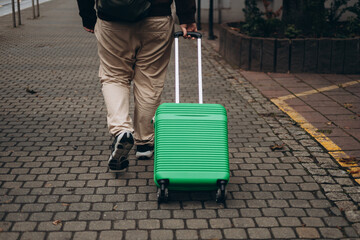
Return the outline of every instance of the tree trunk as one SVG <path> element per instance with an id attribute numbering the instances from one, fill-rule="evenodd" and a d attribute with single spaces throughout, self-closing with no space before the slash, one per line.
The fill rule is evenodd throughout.
<path id="1" fill-rule="evenodd" d="M 326 13 L 324 4 L 326 0 L 283 0 L 283 14 L 282 19 L 286 26 L 287 25 L 291 24 L 295 25 L 296 29 L 301 29 L 304 34 L 310 34 L 315 36 L 321 36 L 324 31 L 326 20 Z"/>
<path id="2" fill-rule="evenodd" d="M 296 26 L 300 26 L 303 18 L 304 12 L 304 1 L 306 0 L 283 0 L 283 13 L 282 18 L 283 22 L 287 25 L 289 24 L 293 24 Z"/>

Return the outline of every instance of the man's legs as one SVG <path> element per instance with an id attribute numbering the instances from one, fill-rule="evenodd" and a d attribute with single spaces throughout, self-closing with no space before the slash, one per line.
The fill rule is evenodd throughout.
<path id="1" fill-rule="evenodd" d="M 160 103 L 160 99 L 164 84 L 168 64 L 170 59 L 173 34 L 173 24 L 172 17 L 168 16 L 162 17 L 153 17 L 147 18 L 141 22 L 137 34 L 141 45 L 137 53 L 135 66 L 134 83 L 134 93 L 135 107 L 134 118 L 135 140 L 137 147 L 137 152 L 136 154 L 138 158 L 151 158 L 153 151 L 154 133 L 154 129 L 152 121 L 156 110 Z"/>
<path id="2" fill-rule="evenodd" d="M 95 28 L 95 33 L 98 40 L 100 63 L 99 75 L 103 86 L 103 93 L 108 113 L 108 125 L 110 133 L 115 136 L 118 136 L 113 143 L 114 150 L 111 155 L 109 161 L 109 167 L 114 158 L 121 157 L 115 162 L 120 162 L 120 169 L 128 166 L 122 163 L 122 159 L 126 159 L 129 149 L 132 144 L 125 145 L 124 142 L 131 142 L 132 137 L 127 134 L 135 131 L 135 141 L 138 146 L 137 157 L 143 157 L 147 158 L 151 157 L 153 150 L 154 129 L 151 121 L 160 102 L 160 98 L 163 88 L 167 66 L 170 58 L 172 41 L 173 27 L 172 17 L 168 17 L 151 17 L 137 23 L 118 23 L 103 21 L 99 19 Z M 134 81 L 134 96 L 135 102 L 134 125 L 134 130 L 132 127 L 132 121 L 129 115 L 129 105 L 130 85 L 132 78 Z M 118 154 L 117 149 L 120 145 L 121 155 Z"/>
<path id="3" fill-rule="evenodd" d="M 128 164 L 127 156 L 134 143 L 132 121 L 129 115 L 129 101 L 131 80 L 134 74 L 133 67 L 135 60 L 136 42 L 133 41 L 133 34 L 131 30 L 135 28 L 129 24 L 125 24 L 103 21 L 99 19 L 95 28 L 95 34 L 98 40 L 98 52 L 100 59 L 100 64 L 99 75 L 102 85 L 102 90 L 108 114 L 107 119 L 109 131 L 115 138 L 112 147 L 112 151 L 109 160 L 109 167 L 113 170 L 120 170 L 126 168 Z"/>

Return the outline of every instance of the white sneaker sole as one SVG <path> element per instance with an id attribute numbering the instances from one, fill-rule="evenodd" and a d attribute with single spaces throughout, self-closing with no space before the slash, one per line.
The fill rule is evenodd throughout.
<path id="1" fill-rule="evenodd" d="M 153 152 L 155 151 L 149 151 L 151 150 L 144 152 L 136 152 L 136 158 L 141 160 L 145 159 L 149 159 L 153 156 Z"/>
<path id="2" fill-rule="evenodd" d="M 111 170 L 121 170 L 127 168 L 129 164 L 129 161 L 127 160 L 128 154 L 132 147 L 133 147 L 134 141 L 131 133 L 129 132 L 125 132 L 120 134 L 114 147 L 114 149 L 110 156 L 108 161 L 108 165 Z M 125 134 L 127 134 L 126 136 L 125 138 Z"/>

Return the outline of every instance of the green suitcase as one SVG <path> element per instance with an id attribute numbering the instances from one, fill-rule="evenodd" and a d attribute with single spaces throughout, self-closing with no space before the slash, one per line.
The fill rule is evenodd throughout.
<path id="1" fill-rule="evenodd" d="M 199 90 L 199 104 L 191 103 L 179 103 L 178 37 L 183 35 L 181 31 L 175 34 L 175 61 L 176 103 L 165 103 L 160 105 L 157 110 L 154 119 L 155 137 L 154 152 L 154 180 L 158 188 L 157 196 L 159 202 L 167 201 L 169 190 L 192 191 L 208 191 L 217 190 L 216 197 L 216 202 L 224 202 L 226 197 L 226 192 L 225 188 L 229 180 L 228 132 L 227 129 L 227 117 L 225 108 L 221 105 L 217 104 L 202 104 L 202 97 L 201 56 L 201 34 L 197 33 L 189 33 L 193 36 L 198 38 Z"/>

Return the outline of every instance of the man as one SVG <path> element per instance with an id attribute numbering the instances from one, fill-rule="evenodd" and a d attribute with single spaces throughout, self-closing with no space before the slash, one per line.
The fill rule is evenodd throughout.
<path id="1" fill-rule="evenodd" d="M 112 147 L 112 151 L 108 162 L 110 170 L 120 170 L 126 168 L 129 163 L 127 159 L 128 154 L 134 144 L 136 145 L 136 158 L 141 159 L 149 159 L 153 156 L 154 130 L 151 121 L 160 102 L 160 97 L 163 89 L 167 65 L 170 58 L 174 27 L 173 20 L 171 16 L 171 5 L 173 0 L 152 0 L 147 16 L 135 22 L 120 21 L 112 17 L 102 13 L 97 16 L 94 8 L 95 0 L 77 0 L 84 29 L 95 34 L 98 41 L 98 52 L 100 59 L 99 77 L 102 84 L 102 90 L 108 114 L 107 119 L 109 131 L 115 138 Z M 184 37 L 188 38 L 187 31 L 197 31 L 195 21 L 195 0 L 175 0 L 177 12 Z M 134 121 L 129 116 L 130 83 L 133 82 L 135 110 L 134 109 Z"/>

